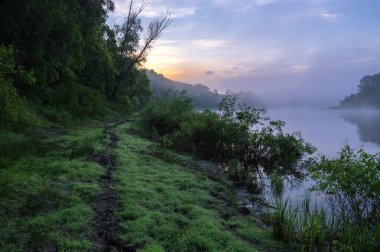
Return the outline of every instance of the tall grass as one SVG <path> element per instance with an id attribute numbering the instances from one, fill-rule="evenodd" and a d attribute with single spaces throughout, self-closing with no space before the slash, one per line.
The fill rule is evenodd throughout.
<path id="1" fill-rule="evenodd" d="M 275 203 L 275 209 L 272 214 L 271 219 L 273 227 L 273 234 L 274 238 L 290 243 L 297 244 L 301 251 L 313 251 L 317 250 L 324 251 L 328 250 L 351 251 L 377 251 L 380 247 L 380 220 L 373 224 L 354 223 L 345 219 L 340 215 L 333 211 L 327 212 L 325 208 L 316 206 L 311 207 L 311 199 L 310 194 L 306 194 L 304 198 L 292 204 L 289 199 L 276 198 Z"/>
<path id="2" fill-rule="evenodd" d="M 310 195 L 306 195 L 304 199 L 291 206 L 287 200 L 276 197 L 276 208 L 272 216 L 273 226 L 273 235 L 277 238 L 289 242 L 296 242 L 304 252 L 317 249 L 322 250 L 357 251 L 380 251 L 380 195 L 379 191 L 380 179 L 380 153 L 372 155 L 361 150 L 355 152 L 349 145 L 345 144 L 339 154 L 337 158 L 332 159 L 322 156 L 314 160 L 307 169 L 315 183 L 311 190 L 322 192 L 324 196 L 324 205 L 320 207 L 310 205 Z M 275 177 L 271 179 L 273 185 L 280 186 L 280 180 Z"/>
<path id="3" fill-rule="evenodd" d="M 269 177 L 270 181 L 270 185 L 272 192 L 273 196 L 276 198 L 281 198 L 283 195 L 285 189 L 284 178 L 281 174 L 277 173 L 271 173 Z"/>

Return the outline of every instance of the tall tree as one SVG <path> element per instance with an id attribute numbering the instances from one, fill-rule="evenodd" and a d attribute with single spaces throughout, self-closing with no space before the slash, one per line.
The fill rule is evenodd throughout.
<path id="1" fill-rule="evenodd" d="M 15 50 L 16 63 L 35 73 L 40 87 L 53 85 L 69 81 L 76 81 L 83 70 L 86 67 L 87 61 L 93 54 L 93 46 L 95 40 L 102 41 L 101 26 L 104 25 L 106 17 L 108 11 L 114 8 L 113 2 L 109 0 L 98 0 L 94 1 L 84 0 L 53 0 L 49 1 L 39 0 L 3 0 L 0 4 L 1 15 L 0 16 L 0 44 L 7 46 L 12 45 Z"/>
<path id="2" fill-rule="evenodd" d="M 143 30 L 139 16 L 143 12 L 148 3 L 144 2 L 134 11 L 134 1 L 131 0 L 129 7 L 128 14 L 124 20 L 124 23 L 120 26 L 115 26 L 115 33 L 118 41 L 119 53 L 119 58 L 118 71 L 119 73 L 108 97 L 111 100 L 115 100 L 116 96 L 123 85 L 127 85 L 128 76 L 131 72 L 133 68 L 140 66 L 146 60 L 148 52 L 152 47 L 153 43 L 157 40 L 165 29 L 171 24 L 172 20 L 169 12 L 160 18 L 154 20 L 150 23 L 142 46 L 140 46 L 141 34 Z"/>

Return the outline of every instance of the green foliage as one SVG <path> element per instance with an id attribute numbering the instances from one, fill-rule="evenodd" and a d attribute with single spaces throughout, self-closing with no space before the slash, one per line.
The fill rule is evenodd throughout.
<path id="1" fill-rule="evenodd" d="M 273 237 L 279 240 L 295 244 L 299 247 L 301 251 L 316 251 L 314 250 L 324 251 L 330 248 L 339 251 L 377 251 L 379 244 L 379 221 L 370 226 L 359 223 L 354 224 L 349 221 L 338 223 L 339 215 L 330 215 L 334 214 L 316 206 L 312 210 L 310 207 L 310 198 L 307 194 L 304 200 L 299 202 L 295 205 L 291 205 L 288 200 L 279 199 L 275 203 L 275 210 L 271 214 L 271 218 L 273 229 Z"/>
<path id="2" fill-rule="evenodd" d="M 270 181 L 270 185 L 273 195 L 277 198 L 281 198 L 283 195 L 285 187 L 284 184 L 284 178 L 281 174 L 274 172 L 275 173 L 271 173 L 269 177 Z"/>
<path id="3" fill-rule="evenodd" d="M 316 207 L 312 210 L 310 207 L 310 196 L 306 195 L 304 200 L 300 201 L 294 206 L 291 205 L 288 200 L 284 200 L 281 198 L 276 200 L 275 205 L 275 209 L 271 216 L 273 228 L 273 236 L 277 239 L 292 243 L 296 241 L 301 251 L 313 251 L 314 248 L 321 250 L 327 249 L 328 235 L 328 222 L 325 211 Z"/>
<path id="4" fill-rule="evenodd" d="M 157 133 L 162 136 L 167 134 L 171 134 L 180 128 L 180 124 L 188 117 L 192 114 L 192 107 L 191 100 L 182 93 L 172 98 L 161 100 L 156 100 L 149 103 L 147 105 L 141 112 L 141 121 L 144 127 L 150 132 Z"/>
<path id="5" fill-rule="evenodd" d="M 1 86 L 0 93 L 1 107 L 0 116 L 2 127 L 21 129 L 31 124 L 33 120 L 25 108 L 31 100 L 36 113 L 41 120 L 47 119 L 60 124 L 65 124 L 78 118 L 103 116 L 106 107 L 116 109 L 116 114 L 123 114 L 142 107 L 148 101 L 150 94 L 149 81 L 146 76 L 145 72 L 135 67 L 130 70 L 123 80 L 119 80 L 119 74 L 133 59 L 132 54 L 137 48 L 130 47 L 129 40 L 122 54 L 120 50 L 122 46 L 116 27 L 113 31 L 106 23 L 107 12 L 114 10 L 114 5 L 111 0 L 89 1 L 74 0 L 70 1 L 59 0 L 46 2 L 42 1 L 25 0 L 17 1 L 6 0 L 1 3 L 2 14 L 0 18 L 1 25 L 0 30 L 0 78 Z M 141 37 L 137 36 L 133 39 L 133 44 L 138 45 Z M 106 101 L 112 94 L 112 103 L 109 107 Z M 133 30 L 124 32 L 127 37 L 134 34 Z M 139 18 L 135 21 L 140 24 Z"/>
<path id="6" fill-rule="evenodd" d="M 16 68 L 15 64 L 13 60 L 13 52 L 12 48 L 1 47 L 0 48 L 0 127 L 4 129 L 8 129 L 19 130 L 31 126 L 35 123 L 35 118 L 31 114 L 27 107 L 27 102 L 24 98 L 20 97 L 12 81 L 11 77 L 33 80 L 32 75 L 26 72 L 21 68 Z"/>
<path id="7" fill-rule="evenodd" d="M 72 79 L 75 75 L 74 71 L 83 68 L 83 60 L 81 50 L 83 43 L 83 37 L 79 28 L 75 21 L 77 20 L 75 16 L 78 12 L 74 12 L 74 1 L 67 2 L 61 1 L 51 1 L 47 3 L 36 1 L 25 0 L 23 1 L 5 1 L 1 4 L 5 14 L 1 19 L 2 27 L 0 28 L 1 42 L 7 45 L 12 45 L 18 49 L 17 58 L 19 64 L 24 66 L 28 70 L 34 70 L 38 80 L 38 85 L 49 84 L 63 78 L 68 79 Z"/>
<path id="8" fill-rule="evenodd" d="M 173 141 L 175 144 L 175 146 L 181 150 L 198 155 L 204 158 L 212 159 L 216 158 L 215 154 L 222 150 L 222 140 L 223 134 L 220 129 L 223 129 L 223 122 L 219 120 L 219 116 L 215 113 L 214 113 L 207 110 L 201 113 L 194 113 L 187 119 L 182 122 L 179 129 L 174 133 L 173 137 Z M 219 153 L 222 155 L 224 153 Z"/>
<path id="9" fill-rule="evenodd" d="M 127 80 L 128 85 L 122 85 L 118 88 L 118 92 L 115 98 L 118 103 L 123 103 L 128 99 L 129 107 L 135 110 L 143 108 L 151 98 L 150 82 L 144 70 L 133 69 L 127 76 Z"/>
<path id="10" fill-rule="evenodd" d="M 120 168 L 117 172 L 117 179 L 121 182 L 117 188 L 122 206 L 119 214 L 121 218 L 121 230 L 120 237 L 127 244 L 134 244 L 143 251 L 255 251 L 251 246 L 224 226 L 219 214 L 225 211 L 232 211 L 224 200 L 230 189 L 220 182 L 208 179 L 206 174 L 201 174 L 194 170 L 184 168 L 174 163 L 165 161 L 151 154 L 149 147 L 152 143 L 144 139 L 125 134 L 129 126 L 122 126 L 118 129 L 119 135 L 123 134 L 116 152 L 117 163 Z M 182 160 L 190 158 L 177 154 Z M 238 218 L 241 223 L 247 223 L 247 220 Z"/>
<path id="11" fill-rule="evenodd" d="M 13 86 L 9 81 L 5 80 L 0 77 L 0 123 L 1 121 L 0 127 L 3 128 L 17 130 L 23 129 L 34 124 L 35 120 L 34 118 L 28 110 L 26 105 L 26 101 L 18 95 L 16 90 Z"/>
<path id="12" fill-rule="evenodd" d="M 270 145 L 270 150 L 266 152 L 266 164 L 272 166 L 277 164 L 281 164 L 284 168 L 291 167 L 295 161 L 299 160 L 306 154 L 310 154 L 314 153 L 316 149 L 311 144 L 304 141 L 299 131 L 291 134 L 287 133 L 283 133 L 282 130 L 278 130 L 275 134 L 271 133 L 272 129 L 270 127 L 262 131 L 264 134 L 264 141 L 269 147 Z"/>
<path id="13" fill-rule="evenodd" d="M 114 82 L 117 72 L 115 65 L 115 60 L 111 50 L 109 50 L 108 45 L 113 43 L 116 47 L 115 41 L 107 41 L 111 38 L 104 39 L 105 33 L 106 35 L 110 28 L 106 24 L 102 24 L 97 27 L 92 28 L 94 29 L 92 36 L 86 44 L 90 45 L 85 47 L 84 55 L 87 60 L 85 65 L 79 77 L 79 82 L 98 91 L 105 96 L 106 96 L 110 85 Z"/>
<path id="14" fill-rule="evenodd" d="M 357 154 L 346 144 L 342 149 L 338 158 L 332 159 L 322 156 L 308 168 L 316 184 L 313 189 L 323 193 L 327 204 L 323 207 L 311 209 L 310 202 L 310 196 L 305 196 L 305 200 L 300 204 L 293 206 L 281 199 L 276 202 L 276 208 L 272 216 L 274 236 L 278 239 L 290 242 L 294 241 L 301 246 L 302 251 L 310 251 L 316 248 L 324 250 L 330 247 L 344 251 L 377 251 L 380 245 L 379 235 L 380 215 L 379 209 L 380 175 L 380 159 L 379 154 L 371 155 L 361 150 Z"/>
<path id="15" fill-rule="evenodd" d="M 109 1 L 48 1 L 50 2 L 28 0 L 16 1 L 7 0 L 2 2 L 2 14 L 0 20 L 2 25 L 0 28 L 0 43 L 7 45 L 11 45 L 17 48 L 17 63 L 23 66 L 28 70 L 32 70 L 35 72 L 39 86 L 50 86 L 55 83 L 77 80 L 81 73 L 88 70 L 94 73 L 99 69 L 91 69 L 85 68 L 92 59 L 98 59 L 98 62 L 102 62 L 106 55 L 101 53 L 102 47 L 97 46 L 103 41 L 102 37 L 101 28 L 105 21 L 106 10 L 106 6 Z"/>
<path id="16" fill-rule="evenodd" d="M 164 138 L 169 138 L 173 148 L 190 153 L 203 158 L 211 159 L 223 164 L 234 179 L 253 180 L 252 175 L 259 172 L 259 166 L 264 164 L 267 171 L 274 169 L 286 173 L 293 173 L 297 161 L 305 155 L 314 152 L 314 147 L 304 142 L 300 134 L 286 134 L 282 133 L 283 122 L 274 122 L 265 117 L 265 110 L 257 109 L 242 105 L 236 110 L 237 98 L 227 95 L 222 100 L 220 107 L 220 113 L 212 112 L 208 110 L 201 112 L 194 112 L 188 99 L 183 96 L 154 101 L 142 111 L 141 122 L 147 131 L 152 135 L 157 134 Z"/>
<path id="17" fill-rule="evenodd" d="M 56 90 L 58 96 L 55 97 L 56 101 L 56 105 L 60 106 L 68 110 L 73 114 L 82 115 L 96 116 L 101 115 L 104 113 L 105 102 L 103 96 L 97 91 L 80 84 L 71 82 L 59 85 Z"/>
<path id="18" fill-rule="evenodd" d="M 322 191 L 329 196 L 330 207 L 342 217 L 341 221 L 348 221 L 354 223 L 361 223 L 364 225 L 376 223 L 380 217 L 380 154 L 371 155 L 362 150 L 356 153 L 353 150 L 348 144 L 343 146 L 338 159 L 330 159 L 323 156 L 312 166 L 309 169 L 312 174 L 312 178 L 316 180 L 317 184 L 314 189 Z"/>

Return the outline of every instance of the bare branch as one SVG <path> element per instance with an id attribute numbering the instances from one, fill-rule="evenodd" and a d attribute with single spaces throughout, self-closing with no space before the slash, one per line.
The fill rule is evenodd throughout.
<path id="1" fill-rule="evenodd" d="M 135 63 L 139 63 L 144 57 L 145 53 L 152 48 L 152 43 L 156 41 L 160 36 L 164 29 L 165 29 L 170 25 L 172 21 L 170 17 L 170 13 L 168 11 L 165 16 L 160 19 L 155 20 L 150 23 L 148 28 L 148 32 L 144 45 L 135 59 Z"/>
<path id="2" fill-rule="evenodd" d="M 129 34 L 132 28 L 136 23 L 137 20 L 139 16 L 147 6 L 149 2 L 143 1 L 141 4 L 139 8 L 135 13 L 133 10 L 133 8 L 134 0 L 130 0 L 130 3 L 127 17 L 125 19 L 126 21 L 122 28 L 124 30 L 122 30 L 124 37 L 120 47 L 120 55 L 123 55 L 128 38 L 128 34 Z"/>
<path id="3" fill-rule="evenodd" d="M 127 96 L 131 99 L 136 95 L 139 90 L 141 86 L 146 80 L 147 79 L 141 78 L 135 85 L 135 87 L 131 94 L 130 94 Z"/>
<path id="4" fill-rule="evenodd" d="M 153 21 L 149 24 L 144 44 L 141 48 L 137 54 L 132 57 L 131 61 L 125 63 L 125 65 L 123 66 L 117 79 L 117 82 L 113 89 L 111 93 L 111 99 L 114 99 L 118 90 L 120 85 L 125 82 L 127 77 L 129 73 L 133 68 L 137 64 L 138 65 L 145 61 L 147 56 L 147 52 L 152 48 L 152 44 L 157 40 L 165 29 L 170 25 L 172 21 L 171 16 L 168 10 L 165 15 L 160 18 Z M 134 1 L 131 0 L 129 8 L 129 12 L 124 25 L 121 28 L 124 36 L 122 42 L 120 46 L 120 55 L 122 56 L 125 51 L 129 36 L 135 36 L 130 34 L 133 28 L 140 25 L 140 21 L 138 17 L 141 13 L 147 6 L 147 2 L 144 1 L 140 7 L 137 12 L 133 12 L 133 5 Z"/>

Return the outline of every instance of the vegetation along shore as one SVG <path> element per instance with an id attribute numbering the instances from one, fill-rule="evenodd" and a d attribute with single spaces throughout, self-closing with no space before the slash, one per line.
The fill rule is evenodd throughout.
<path id="1" fill-rule="evenodd" d="M 317 149 L 305 141 L 299 132 L 289 133 L 284 131 L 285 122 L 271 119 L 264 109 L 252 107 L 262 105 L 261 100 L 254 104 L 244 103 L 244 97 L 256 97 L 254 93 L 246 92 L 220 94 L 201 85 L 178 84 L 190 89 L 189 96 L 180 89 L 168 91 L 166 87 L 174 84 L 153 72 L 144 69 L 144 63 L 155 42 L 173 21 L 169 11 L 157 19 L 151 19 L 144 33 L 140 15 L 147 10 L 147 2 L 129 1 L 124 22 L 111 28 L 106 22 L 108 15 L 116 9 L 112 0 L 91 1 L 75 0 L 66 1 L 4 0 L 0 5 L 0 251 L 206 251 L 379 251 L 380 244 L 380 156 L 354 150 L 345 144 L 337 158 L 330 158 L 315 155 Z M 308 195 L 297 204 L 283 197 L 285 179 L 301 180 L 307 177 L 317 182 L 312 190 L 324 195 L 325 205 L 315 206 Z M 347 97 L 341 106 L 355 104 L 378 75 L 363 78 L 359 94 Z M 274 200 L 270 202 L 262 197 L 269 187 Z M 163 81 L 151 89 L 150 79 Z"/>

